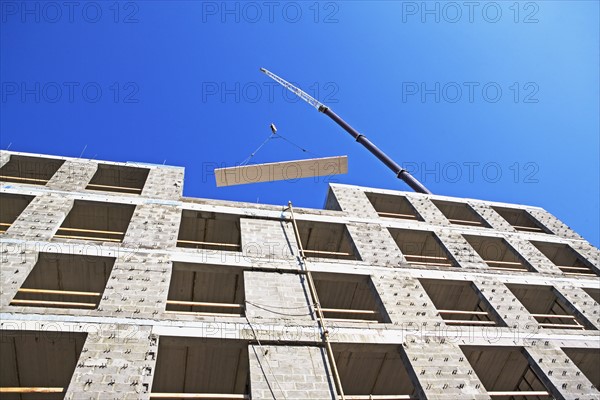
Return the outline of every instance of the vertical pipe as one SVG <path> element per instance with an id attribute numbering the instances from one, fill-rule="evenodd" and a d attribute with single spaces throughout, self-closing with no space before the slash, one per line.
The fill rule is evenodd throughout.
<path id="1" fill-rule="evenodd" d="M 309 287 L 309 291 L 313 300 L 313 306 L 317 315 L 318 321 L 321 327 L 322 333 L 322 338 L 325 343 L 327 353 L 337 389 L 341 400 L 345 400 L 345 397 L 331 345 L 329 341 L 329 333 L 325 324 L 324 315 L 322 310 L 320 304 L 314 281 L 306 263 L 306 259 L 299 232 L 295 218 L 291 201 L 287 204 L 290 211 L 295 236 L 298 246 L 301 264 L 304 268 L 305 275 L 306 275 Z"/>

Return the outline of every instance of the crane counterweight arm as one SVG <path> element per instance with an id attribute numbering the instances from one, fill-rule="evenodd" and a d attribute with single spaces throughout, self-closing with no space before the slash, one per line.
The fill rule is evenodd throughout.
<path id="1" fill-rule="evenodd" d="M 264 73 L 271 78 L 321 112 L 325 114 L 351 135 L 354 139 L 365 147 L 389 168 L 396 174 L 397 178 L 401 179 L 411 187 L 415 191 L 419 193 L 431 194 L 431 192 L 407 171 L 400 166 L 363 135 L 357 131 L 329 108 L 303 91 L 299 88 L 286 81 L 282 78 L 261 67 L 260 71 Z"/>

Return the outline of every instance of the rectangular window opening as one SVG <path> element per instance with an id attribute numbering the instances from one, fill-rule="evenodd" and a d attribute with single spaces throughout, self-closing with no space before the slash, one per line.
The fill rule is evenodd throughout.
<path id="1" fill-rule="evenodd" d="M 16 306 L 26 306 L 80 309 L 96 309 L 104 291 L 116 258 L 106 257 L 51 253 L 39 253 L 37 262 L 10 304 Z"/>
<path id="2" fill-rule="evenodd" d="M 582 330 L 586 329 L 595 330 L 595 328 L 560 295 L 553 286 L 514 284 L 505 284 L 509 289 L 535 319 L 542 328 L 569 329 L 575 329 Z"/>
<path id="3" fill-rule="evenodd" d="M 500 215 L 514 228 L 518 231 L 552 234 L 552 232 L 550 231 L 525 210 L 521 209 L 498 207 L 491 207 Z"/>
<path id="4" fill-rule="evenodd" d="M 8 229 L 16 220 L 29 204 L 33 200 L 34 196 L 19 195 L 17 194 L 0 193 L 0 233 L 6 232 Z"/>
<path id="5" fill-rule="evenodd" d="M 407 261 L 411 264 L 436 267 L 457 267 L 458 265 L 445 248 L 437 236 L 432 232 L 389 228 L 389 231 Z"/>
<path id="6" fill-rule="evenodd" d="M 355 399 L 418 399 L 415 387 L 409 376 L 402 352 L 401 347 L 397 345 L 365 344 L 333 343 L 332 347 L 344 394 Z"/>
<path id="7" fill-rule="evenodd" d="M 360 257 L 346 226 L 343 224 L 298 220 L 297 224 L 302 246 L 307 257 L 318 258 L 352 260 L 360 260 Z"/>
<path id="8" fill-rule="evenodd" d="M 489 224 L 469 205 L 465 203 L 452 202 L 437 200 L 432 200 L 433 203 L 452 224 L 470 226 L 490 228 Z"/>
<path id="9" fill-rule="evenodd" d="M 422 221 L 422 218 L 406 197 L 402 196 L 365 192 L 365 194 L 373 206 L 380 217 L 384 217 Z"/>
<path id="10" fill-rule="evenodd" d="M 370 276 L 366 275 L 343 274 L 331 273 L 312 273 L 317 293 L 323 313 L 328 320 L 353 320 L 361 322 L 376 322 L 385 323 L 390 321 L 388 316 Z"/>
<path id="11" fill-rule="evenodd" d="M 496 237 L 490 237 L 463 235 L 464 238 L 486 263 L 490 269 L 504 271 L 514 271 L 537 272 L 505 239 Z"/>
<path id="12" fill-rule="evenodd" d="M 83 333 L 48 331 L 22 331 L 0 330 L 0 363 L 3 367 L 0 373 L 0 393 L 3 400 L 56 400 L 64 398 L 86 339 L 87 334 Z"/>
<path id="13" fill-rule="evenodd" d="M 135 209 L 135 205 L 114 203 L 98 202 L 79 200 L 75 200 L 72 208 L 60 227 L 54 237 L 64 239 L 73 239 L 116 242 L 122 242 L 133 213 Z"/>
<path id="14" fill-rule="evenodd" d="M 156 365 L 150 398 L 209 398 L 232 399 L 250 399 L 249 392 L 249 363 L 247 342 L 239 340 L 181 337 L 170 337 L 160 336 Z"/>
<path id="15" fill-rule="evenodd" d="M 586 377 L 592 384 L 596 390 L 600 390 L 600 363 L 597 361 L 600 360 L 600 349 L 596 348 L 562 348 L 562 349 L 576 366 L 577 368 L 581 370 Z"/>
<path id="16" fill-rule="evenodd" d="M 174 262 L 173 266 L 166 308 L 167 312 L 234 316 L 244 316 L 244 287 L 243 272 L 241 268 L 234 267 Z"/>
<path id="17" fill-rule="evenodd" d="M 0 168 L 0 180 L 7 182 L 31 184 L 36 185 L 45 185 L 63 164 L 64 160 L 44 158 L 40 157 L 32 157 L 15 155 L 11 155 L 9 161 Z"/>
<path id="18" fill-rule="evenodd" d="M 238 215 L 199 211 L 183 210 L 177 243 L 177 247 L 200 249 L 205 249 L 229 251 L 241 251 L 241 241 L 240 218 Z"/>
<path id="19" fill-rule="evenodd" d="M 589 262 L 568 245 L 564 244 L 532 241 L 531 243 L 547 257 L 551 261 L 566 275 L 591 276 L 598 276 L 598 272 L 594 265 Z"/>
<path id="20" fill-rule="evenodd" d="M 421 283 L 440 315 L 448 325 L 465 325 L 488 326 L 505 326 L 501 320 L 481 295 L 479 291 L 473 283 L 469 281 L 460 281 L 425 279 L 419 279 Z"/>
<path id="21" fill-rule="evenodd" d="M 99 164 L 96 172 L 85 189 L 92 190 L 115 192 L 133 194 L 141 194 L 150 169 L 135 167 L 103 164 Z"/>
<path id="22" fill-rule="evenodd" d="M 499 399 L 506 398 L 529 400 L 550 399 L 554 398 L 548 389 L 532 368 L 521 347 L 479 346 L 460 346 L 477 376 L 481 381 L 490 397 Z"/>

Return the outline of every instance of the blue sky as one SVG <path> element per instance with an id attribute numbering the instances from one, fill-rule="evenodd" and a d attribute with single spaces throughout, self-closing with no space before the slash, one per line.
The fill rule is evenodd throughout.
<path id="1" fill-rule="evenodd" d="M 535 205 L 550 211 L 598 247 L 599 243 L 599 10 L 597 1 L 477 2 L 350 1 L 197 2 L 189 1 L 83 1 L 75 3 L 1 0 L 0 76 L 1 80 L 0 148 L 4 149 L 72 156 L 105 159 L 186 166 L 185 196 L 281 204 L 291 200 L 298 206 L 322 208 L 329 181 L 402 190 L 410 189 L 325 116 L 276 87 L 258 69 L 264 67 L 297 84 L 320 99 L 409 170 L 435 194 Z M 312 152 L 305 153 L 281 139 L 271 140 L 252 160 L 258 163 L 322 156 L 349 155 L 349 173 L 343 176 L 217 188 L 211 170 L 216 166 L 233 166 L 245 159 L 269 135 L 272 122 L 287 139 Z"/>

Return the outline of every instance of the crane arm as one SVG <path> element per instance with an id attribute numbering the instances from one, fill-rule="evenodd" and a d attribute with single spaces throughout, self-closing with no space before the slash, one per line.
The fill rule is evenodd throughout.
<path id="1" fill-rule="evenodd" d="M 414 190 L 419 193 L 432 194 L 429 190 L 415 178 L 406 170 L 399 165 L 388 156 L 363 135 L 357 131 L 329 108 L 300 89 L 278 76 L 263 68 L 259 70 L 264 73 L 287 89 L 329 117 L 353 137 L 358 142 L 368 149 L 374 155 L 396 174 L 397 178 L 401 179 L 409 185 Z"/>
<path id="2" fill-rule="evenodd" d="M 300 89 L 282 78 L 271 72 L 263 68 L 259 70 L 281 85 L 299 97 L 318 110 L 324 105 L 320 102 Z"/>

